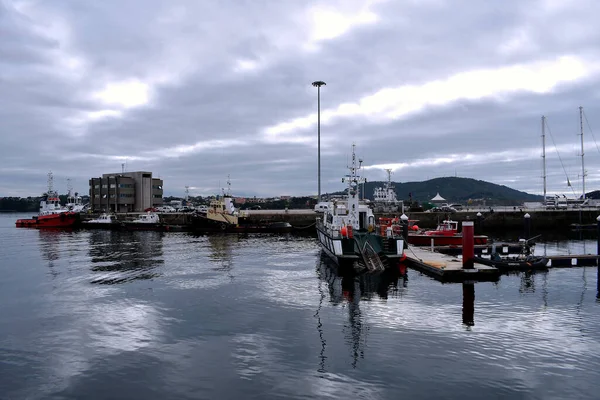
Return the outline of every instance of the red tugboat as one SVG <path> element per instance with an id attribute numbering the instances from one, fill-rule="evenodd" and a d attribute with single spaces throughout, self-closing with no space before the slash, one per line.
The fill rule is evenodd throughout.
<path id="1" fill-rule="evenodd" d="M 53 179 L 51 171 L 48 175 L 48 192 L 40 202 L 40 210 L 38 216 L 35 216 L 30 219 L 18 219 L 16 222 L 16 227 L 47 228 L 69 228 L 74 226 L 79 220 L 79 213 L 70 211 L 67 209 L 60 206 L 58 194 L 53 189 Z"/>
<path id="2" fill-rule="evenodd" d="M 409 232 L 408 239 L 408 243 L 419 246 L 430 246 L 433 239 L 434 246 L 462 246 L 462 234 L 458 232 L 458 221 L 445 220 L 437 225 L 439 226 L 434 230 L 429 230 L 422 232 Z M 480 245 L 487 244 L 487 236 L 481 235 L 474 235 L 474 245 Z"/>

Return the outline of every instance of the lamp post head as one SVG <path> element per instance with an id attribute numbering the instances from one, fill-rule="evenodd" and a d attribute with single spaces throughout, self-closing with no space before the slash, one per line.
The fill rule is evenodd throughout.
<path id="1" fill-rule="evenodd" d="M 322 81 L 314 81 L 313 83 L 312 81 L 312 86 L 316 87 L 320 87 L 319 88 L 324 85 L 326 85 L 326 83 Z"/>

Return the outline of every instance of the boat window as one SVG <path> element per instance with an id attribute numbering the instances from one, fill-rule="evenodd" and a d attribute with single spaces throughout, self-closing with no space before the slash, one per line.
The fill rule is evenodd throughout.
<path id="1" fill-rule="evenodd" d="M 333 216 L 330 214 L 328 214 L 327 217 L 327 221 L 330 225 L 333 221 Z"/>

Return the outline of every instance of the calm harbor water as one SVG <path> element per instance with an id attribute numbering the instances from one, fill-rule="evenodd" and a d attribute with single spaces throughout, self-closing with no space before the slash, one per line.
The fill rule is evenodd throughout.
<path id="1" fill-rule="evenodd" d="M 502 276 L 498 283 L 442 284 L 409 269 L 407 280 L 393 276 L 356 280 L 341 280 L 321 256 L 316 240 L 306 237 L 261 235 L 197 236 L 183 233 L 84 231 L 68 232 L 13 228 L 17 214 L 0 214 L 0 399 L 395 399 L 402 398 L 485 399 L 597 399 L 600 388 L 600 304 L 596 300 L 597 268 L 555 269 L 543 274 Z M 536 253 L 596 252 L 596 241 L 551 242 L 537 246 Z"/>

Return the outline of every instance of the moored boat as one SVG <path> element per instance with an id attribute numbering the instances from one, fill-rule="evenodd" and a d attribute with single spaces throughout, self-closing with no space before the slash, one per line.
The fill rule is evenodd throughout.
<path id="1" fill-rule="evenodd" d="M 18 227 L 47 228 L 73 228 L 79 221 L 79 213 L 73 212 L 65 208 L 61 207 L 58 194 L 53 189 L 53 177 L 51 171 L 48 175 L 48 190 L 40 202 L 40 209 L 38 215 L 28 219 L 18 219 L 15 224 Z"/>
<path id="2" fill-rule="evenodd" d="M 234 205 L 230 190 L 231 184 L 229 178 L 227 182 L 228 187 L 227 191 L 223 190 L 223 194 L 212 201 L 206 210 L 195 212 L 191 218 L 191 227 L 195 232 L 204 233 L 218 232 L 225 233 L 286 233 L 292 231 L 292 225 L 284 221 L 252 221 L 244 214 L 239 212 Z"/>
<path id="3" fill-rule="evenodd" d="M 419 246 L 430 246 L 432 243 L 436 246 L 462 246 L 462 234 L 458 232 L 458 222 L 451 220 L 444 220 L 443 222 L 439 223 L 436 229 L 423 231 L 409 232 L 408 239 L 408 243 Z M 474 235 L 474 245 L 482 245 L 487 244 L 488 237 L 484 235 Z"/>
<path id="4" fill-rule="evenodd" d="M 159 215 L 149 210 L 146 214 L 141 214 L 138 218 L 131 221 L 125 221 L 120 224 L 122 227 L 128 230 L 153 230 L 164 231 L 169 230 L 169 226 L 161 222 Z"/>
<path id="5" fill-rule="evenodd" d="M 356 165 L 355 145 L 352 145 L 352 165 L 348 167 L 351 172 L 342 181 L 348 184 L 347 192 L 343 199 L 329 202 L 322 217 L 317 218 L 316 226 L 319 242 L 325 253 L 340 266 L 351 266 L 360 272 L 367 271 L 382 271 L 389 267 L 397 267 L 399 260 L 404 260 L 404 239 L 396 233 L 391 225 L 383 224 L 376 225 L 375 219 L 372 209 L 359 201 L 359 185 L 365 181 L 357 174 L 360 167 Z"/>
<path id="6" fill-rule="evenodd" d="M 118 229 L 121 225 L 120 221 L 118 221 L 116 216 L 112 214 L 102 213 L 98 218 L 87 221 L 82 222 L 82 226 L 86 228 L 103 229 Z"/>
<path id="7" fill-rule="evenodd" d="M 502 257 L 496 254 L 489 258 L 477 256 L 474 257 L 474 262 L 495 267 L 501 270 L 519 271 L 520 270 L 527 271 L 532 270 L 547 269 L 548 259 L 549 258 L 532 256 L 532 255 L 525 257 Z"/>

